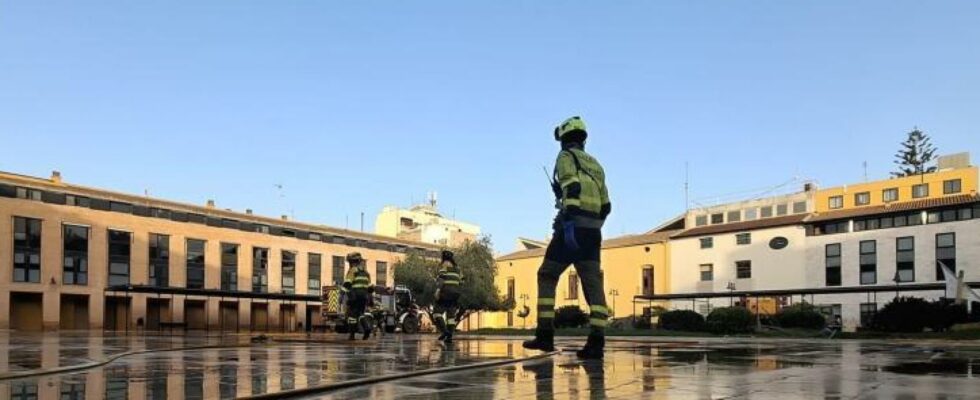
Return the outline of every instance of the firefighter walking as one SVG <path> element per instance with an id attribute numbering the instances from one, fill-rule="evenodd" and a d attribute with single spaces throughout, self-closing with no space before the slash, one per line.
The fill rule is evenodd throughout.
<path id="1" fill-rule="evenodd" d="M 460 295 L 460 286 L 463 280 L 463 275 L 454 258 L 452 251 L 444 250 L 441 256 L 440 268 L 437 277 L 437 285 L 436 300 L 433 315 L 434 322 L 441 334 L 438 339 L 448 344 L 452 342 L 457 322 L 456 317 L 458 310 L 458 302 Z"/>
<path id="2" fill-rule="evenodd" d="M 603 357 L 605 328 L 608 322 L 609 312 L 606 306 L 600 265 L 601 229 L 611 209 L 604 171 L 599 162 L 584 150 L 587 136 L 586 125 L 580 117 L 576 116 L 566 120 L 554 130 L 555 140 L 561 142 L 561 150 L 558 155 L 553 175 L 552 186 L 559 212 L 554 222 L 554 234 L 546 250 L 545 258 L 537 273 L 538 283 L 537 326 L 534 339 L 524 342 L 524 348 L 554 351 L 555 292 L 559 276 L 573 263 L 581 281 L 585 296 L 590 308 L 590 331 L 585 347 L 577 352 L 578 357 L 588 359 L 599 359 Z"/>
<path id="3" fill-rule="evenodd" d="M 342 291 L 345 295 L 346 300 L 346 322 L 350 340 L 354 340 L 358 328 L 363 330 L 363 340 L 369 339 L 372 329 L 370 318 L 366 313 L 374 288 L 371 282 L 371 277 L 359 252 L 347 254 L 347 260 L 349 268 L 342 286 Z"/>

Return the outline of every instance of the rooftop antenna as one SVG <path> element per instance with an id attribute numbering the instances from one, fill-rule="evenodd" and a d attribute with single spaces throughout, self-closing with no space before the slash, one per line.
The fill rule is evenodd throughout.
<path id="1" fill-rule="evenodd" d="M 685 211 L 688 211 L 690 207 L 689 196 L 689 165 L 687 161 L 685 161 L 685 169 L 684 192 L 684 199 L 685 205 L 684 207 Z"/>
<path id="2" fill-rule="evenodd" d="M 867 161 L 863 161 L 862 164 L 863 168 L 864 180 L 866 183 L 868 180 L 868 171 L 867 167 L 868 167 Z"/>

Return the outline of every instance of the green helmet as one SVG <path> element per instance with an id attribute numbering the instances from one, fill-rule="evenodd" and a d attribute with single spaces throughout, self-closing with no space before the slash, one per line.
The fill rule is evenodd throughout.
<path id="1" fill-rule="evenodd" d="M 580 131 L 584 139 L 587 134 L 587 130 L 584 121 L 578 116 L 574 116 L 567 119 L 555 128 L 554 132 L 555 140 L 560 141 L 567 135 L 571 133 Z"/>

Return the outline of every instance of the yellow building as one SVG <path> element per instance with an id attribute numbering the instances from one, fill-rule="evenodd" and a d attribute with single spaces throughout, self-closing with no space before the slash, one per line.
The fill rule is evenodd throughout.
<path id="1" fill-rule="evenodd" d="M 978 170 L 976 166 L 954 165 L 932 173 L 868 182 L 817 190 L 815 211 L 818 213 L 863 207 L 885 206 L 889 204 L 932 198 L 939 198 L 953 195 L 977 193 Z"/>
<path id="2" fill-rule="evenodd" d="M 664 230 L 646 234 L 625 236 L 603 241 L 601 254 L 606 300 L 614 319 L 634 316 L 633 296 L 641 294 L 665 293 L 668 289 L 669 275 L 667 238 L 677 230 Z M 545 248 L 539 248 L 507 254 L 497 259 L 497 276 L 495 282 L 499 291 L 517 302 L 513 312 L 489 313 L 481 319 L 482 327 L 492 328 L 523 327 L 532 327 L 536 326 L 537 270 L 543 261 Z M 579 305 L 583 307 L 587 304 L 573 266 L 560 276 L 556 292 L 556 308 L 568 305 Z M 522 320 L 520 314 L 526 305 L 529 314 Z M 643 310 L 634 310 L 639 314 Z"/>
<path id="3" fill-rule="evenodd" d="M 0 329 L 97 329 L 126 330 L 159 329 L 171 324 L 175 328 L 200 329 L 294 331 L 322 323 L 319 310 L 319 288 L 343 280 L 346 253 L 357 251 L 362 253 L 377 285 L 393 285 L 392 266 L 410 250 L 437 256 L 436 246 L 322 226 L 218 209 L 211 200 L 204 207 L 83 187 L 63 182 L 57 172 L 49 180 L 0 172 L 0 272 Z"/>

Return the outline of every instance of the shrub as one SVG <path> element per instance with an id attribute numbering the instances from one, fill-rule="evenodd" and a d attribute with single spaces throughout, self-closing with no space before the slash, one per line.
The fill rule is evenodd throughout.
<path id="1" fill-rule="evenodd" d="M 821 329 L 826 325 L 826 318 L 810 304 L 803 303 L 785 307 L 775 314 L 774 321 L 777 325 L 786 328 Z"/>
<path id="2" fill-rule="evenodd" d="M 752 331 L 755 323 L 755 317 L 748 309 L 740 307 L 724 307 L 715 309 L 709 314 L 706 320 L 706 327 L 709 332 L 729 334 L 730 333 L 746 333 Z"/>
<path id="3" fill-rule="evenodd" d="M 584 326 L 588 324 L 589 316 L 580 308 L 577 306 L 571 305 L 569 306 L 564 306 L 557 309 L 555 315 L 554 324 L 556 328 L 576 328 Z"/>
<path id="4" fill-rule="evenodd" d="M 705 327 L 705 318 L 700 314 L 691 310 L 673 310 L 660 315 L 659 324 L 660 329 L 679 331 L 702 331 Z"/>
<path id="5" fill-rule="evenodd" d="M 930 304 L 933 308 L 928 326 L 932 331 L 939 332 L 947 331 L 954 325 L 969 322 L 971 318 L 967 313 L 966 304 L 956 305 L 950 300 L 939 300 Z"/>
<path id="6" fill-rule="evenodd" d="M 882 309 L 877 312 L 874 318 L 873 325 L 874 329 L 887 332 L 902 332 L 906 333 L 917 332 L 921 332 L 926 327 L 935 324 L 936 316 L 933 315 L 935 308 L 932 304 L 921 298 L 911 297 L 899 297 L 885 305 Z"/>

